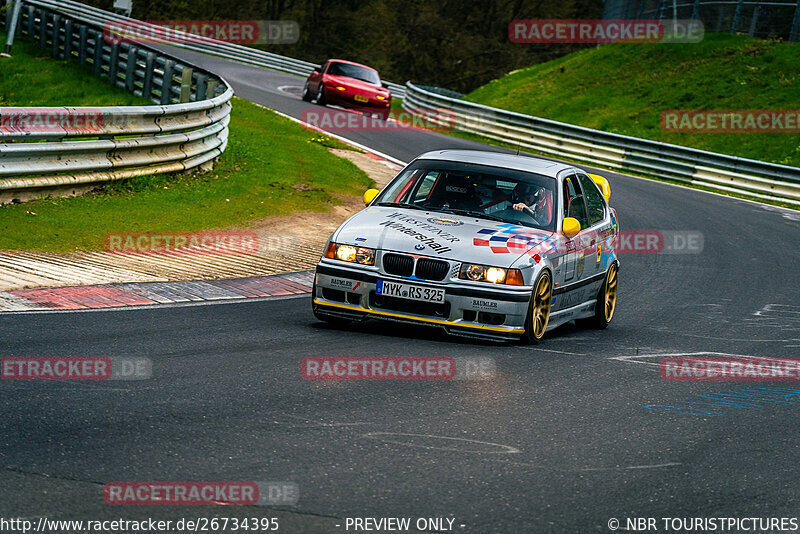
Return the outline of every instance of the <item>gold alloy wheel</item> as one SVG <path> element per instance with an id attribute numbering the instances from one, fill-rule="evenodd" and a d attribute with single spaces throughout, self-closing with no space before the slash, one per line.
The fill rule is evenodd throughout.
<path id="1" fill-rule="evenodd" d="M 552 288 L 550 278 L 548 274 L 544 274 L 540 277 L 534 293 L 534 299 L 531 320 L 531 325 L 533 336 L 537 340 L 542 338 L 545 332 L 549 319 L 551 304 L 551 296 Z"/>
<path id="2" fill-rule="evenodd" d="M 616 264 L 613 264 L 609 269 L 605 285 L 604 306 L 604 316 L 606 322 L 610 322 L 614 313 L 617 294 L 617 273 L 618 269 Z"/>

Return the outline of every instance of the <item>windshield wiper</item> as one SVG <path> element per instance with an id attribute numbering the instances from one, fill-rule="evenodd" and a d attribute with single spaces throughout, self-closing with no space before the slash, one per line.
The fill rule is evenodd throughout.
<path id="1" fill-rule="evenodd" d="M 487 219 L 505 223 L 509 223 L 509 221 L 501 217 L 489 214 L 480 214 L 479 217 Z"/>
<path id="2" fill-rule="evenodd" d="M 428 211 L 428 209 L 423 207 L 411 204 L 402 203 L 396 202 L 380 202 L 376 204 L 380 206 L 394 207 L 414 209 Z"/>
<path id="3" fill-rule="evenodd" d="M 440 208 L 436 210 L 438 211 L 446 212 L 464 216 L 479 218 L 483 218 L 487 219 L 501 222 L 508 223 L 509 221 L 497 216 L 480 212 L 476 212 L 468 210 L 447 208 Z"/>

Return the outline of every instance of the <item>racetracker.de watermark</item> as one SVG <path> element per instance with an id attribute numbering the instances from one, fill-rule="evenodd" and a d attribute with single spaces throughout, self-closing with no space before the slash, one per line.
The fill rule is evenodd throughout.
<path id="1" fill-rule="evenodd" d="M 514 20 L 509 23 L 508 32 L 510 40 L 515 43 L 597 43 L 697 43 L 703 41 L 704 29 L 702 22 L 698 20 L 595 20 L 567 19 L 535 19 L 533 20 Z"/>
<path id="2" fill-rule="evenodd" d="M 307 357 L 302 360 L 300 366 L 301 376 L 307 380 L 431 380 L 474 380 L 489 379 L 495 376 L 497 363 L 491 358 L 485 357 L 368 357 Z"/>
<path id="3" fill-rule="evenodd" d="M 422 129 L 442 132 L 455 130 L 456 125 L 456 117 L 452 111 L 443 109 L 427 110 L 423 112 L 415 112 L 392 110 L 388 120 L 384 120 L 380 115 L 379 108 L 351 108 L 354 110 L 327 109 L 306 109 L 301 114 L 301 120 L 313 127 L 334 133 L 347 132 L 368 132 L 407 131 L 411 129 Z"/>
<path id="4" fill-rule="evenodd" d="M 104 249 L 108 252 L 119 254 L 200 254 L 229 255 L 243 255 L 254 254 L 259 251 L 259 239 L 256 233 L 250 232 L 210 232 L 188 233 L 165 233 L 110 233 L 105 236 Z"/>
<path id="5" fill-rule="evenodd" d="M 15 357 L 0 357 L 0 379 L 11 381 L 33 381 L 140 380 L 152 378 L 152 362 L 149 358 L 139 357 Z"/>
<path id="6" fill-rule="evenodd" d="M 207 481 L 116 481 L 105 484 L 103 488 L 103 497 L 106 504 L 113 505 L 286 505 L 295 505 L 299 499 L 299 484 L 292 482 Z"/>
<path id="7" fill-rule="evenodd" d="M 98 108 L 48 108 L 26 107 L 16 108 L 0 107 L 0 134 L 9 135 L 42 134 L 78 135 L 82 134 L 91 135 L 103 129 L 105 121 L 103 111 Z"/>
<path id="8" fill-rule="evenodd" d="M 800 133 L 800 109 L 788 110 L 664 110 L 660 116 L 660 126 L 662 131 L 672 133 L 751 133 L 755 132 L 772 133 Z"/>
<path id="9" fill-rule="evenodd" d="M 669 381 L 800 381 L 800 359 L 750 357 L 746 358 L 735 358 L 713 357 L 706 358 L 692 357 L 680 357 L 678 358 L 665 358 L 660 361 L 659 368 L 662 379 Z"/>
<path id="10" fill-rule="evenodd" d="M 616 252 L 620 254 L 697 254 L 702 252 L 704 248 L 704 235 L 698 231 L 637 230 L 627 231 L 623 230 L 619 233 Z"/>
<path id="11" fill-rule="evenodd" d="M 616 254 L 700 254 L 704 249 L 704 234 L 698 231 L 686 230 L 626 230 L 616 233 L 608 230 L 583 232 L 571 239 L 561 236 L 551 239 L 542 240 L 536 235 L 518 234 L 505 241 L 502 247 L 493 244 L 491 238 L 473 238 L 474 246 L 487 246 L 496 252 L 517 252 L 531 255 L 580 253 L 587 254 L 597 254 L 598 261 L 612 246 Z"/>
<path id="12" fill-rule="evenodd" d="M 209 39 L 236 44 L 295 44 L 299 39 L 299 26 L 296 21 L 286 20 L 155 20 L 151 21 L 115 21 L 105 23 L 103 29 L 104 40 L 110 44 L 142 44 L 155 43 L 178 44 L 191 44 L 206 43 Z"/>

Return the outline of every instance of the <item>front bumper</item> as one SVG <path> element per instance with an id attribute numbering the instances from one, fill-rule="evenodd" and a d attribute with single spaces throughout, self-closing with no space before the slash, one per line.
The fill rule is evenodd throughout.
<path id="1" fill-rule="evenodd" d="M 356 100 L 356 93 L 339 91 L 335 89 L 326 88 L 325 93 L 326 99 L 330 104 L 339 105 L 343 107 L 355 109 L 361 109 L 365 111 L 389 111 L 391 104 L 391 100 L 379 100 L 372 97 L 367 97 L 367 102 Z"/>
<path id="2" fill-rule="evenodd" d="M 400 322 L 421 323 L 444 328 L 449 334 L 481 338 L 508 340 L 518 339 L 523 333 L 532 289 L 526 286 L 516 286 L 512 289 L 508 286 L 487 287 L 451 279 L 435 282 L 381 273 L 375 268 L 345 265 L 323 260 L 317 266 L 313 299 L 314 310 L 319 315 L 356 320 L 370 317 Z M 391 281 L 428 287 L 443 288 L 445 292 L 445 299 L 443 304 L 429 303 L 376 295 L 376 284 L 378 280 Z"/>

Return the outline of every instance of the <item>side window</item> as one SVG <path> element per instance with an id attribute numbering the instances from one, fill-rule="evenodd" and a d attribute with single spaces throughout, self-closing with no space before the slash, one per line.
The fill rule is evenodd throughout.
<path id="1" fill-rule="evenodd" d="M 325 61 L 327 62 L 323 63 L 321 67 L 319 72 L 321 73 L 325 73 L 329 65 L 330 61 Z"/>
<path id="2" fill-rule="evenodd" d="M 601 221 L 605 218 L 605 203 L 598 189 L 592 180 L 587 175 L 578 175 L 585 194 L 586 202 L 588 206 L 590 224 L 594 225 Z"/>
<path id="3" fill-rule="evenodd" d="M 426 200 L 429 195 L 432 188 L 435 183 L 439 173 L 435 171 L 431 171 L 426 174 L 422 180 L 419 186 L 414 195 L 413 202 L 416 203 Z"/>
<path id="4" fill-rule="evenodd" d="M 410 170 L 405 170 L 392 180 L 381 193 L 379 198 L 381 202 L 402 202 L 416 182 L 420 175 L 423 171 L 418 170 L 414 171 Z"/>
<path id="5" fill-rule="evenodd" d="M 581 224 L 581 228 L 585 228 L 589 226 L 589 219 L 587 216 L 582 188 L 576 175 L 570 175 L 564 179 L 564 197 L 565 201 L 564 212 L 564 217 L 572 217 L 578 220 Z"/>

